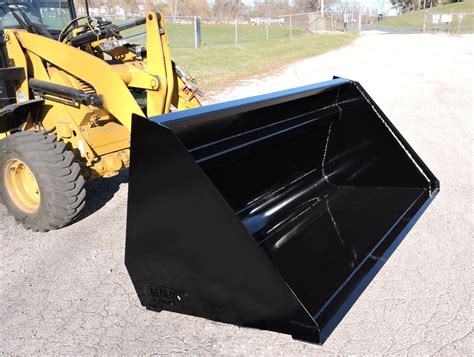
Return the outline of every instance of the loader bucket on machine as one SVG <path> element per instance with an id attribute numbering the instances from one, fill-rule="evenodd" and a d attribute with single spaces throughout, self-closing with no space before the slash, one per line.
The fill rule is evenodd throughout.
<path id="1" fill-rule="evenodd" d="M 336 79 L 320 84 L 146 119 L 133 118 L 126 251 L 126 264 L 142 305 L 152 310 L 167 310 L 239 325 L 287 333 L 300 340 L 323 343 L 439 191 L 438 181 L 359 84 L 345 79 Z"/>

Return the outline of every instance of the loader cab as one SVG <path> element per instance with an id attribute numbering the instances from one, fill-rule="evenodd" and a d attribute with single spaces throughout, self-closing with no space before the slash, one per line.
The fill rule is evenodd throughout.
<path id="1" fill-rule="evenodd" d="M 62 29 L 73 19 L 76 18 L 76 14 L 73 0 L 0 0 L 0 19 L 3 24 L 3 28 L 8 29 L 16 29 L 27 28 L 30 23 L 37 25 L 46 30 L 53 38 L 57 38 Z"/>

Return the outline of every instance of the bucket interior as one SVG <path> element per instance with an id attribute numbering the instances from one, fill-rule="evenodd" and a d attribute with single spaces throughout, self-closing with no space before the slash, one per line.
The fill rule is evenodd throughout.
<path id="1" fill-rule="evenodd" d="M 428 179 L 387 122 L 374 107 L 366 96 L 355 85 L 347 84 L 314 95 L 280 103 L 270 107 L 230 115 L 219 121 L 206 121 L 178 129 L 181 140 L 234 211 L 250 234 L 273 263 L 309 313 L 316 319 L 325 306 L 366 259 L 373 259 L 372 253 L 404 214 L 429 189 Z M 200 135 L 187 135 L 197 128 Z"/>

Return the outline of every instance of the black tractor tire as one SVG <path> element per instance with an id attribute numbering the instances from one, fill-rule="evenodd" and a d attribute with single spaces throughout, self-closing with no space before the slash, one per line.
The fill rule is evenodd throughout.
<path id="1" fill-rule="evenodd" d="M 74 159 L 73 153 L 67 149 L 65 143 L 57 140 L 56 135 L 50 134 L 43 131 L 24 131 L 10 135 L 0 141 L 0 199 L 8 209 L 9 213 L 13 216 L 28 229 L 44 232 L 61 228 L 69 224 L 79 215 L 85 204 L 86 191 L 84 179 L 80 172 L 80 166 Z M 12 198 L 12 193 L 8 192 L 7 177 L 12 162 L 25 163 L 36 181 L 39 191 L 38 207 L 32 212 L 25 212 Z"/>

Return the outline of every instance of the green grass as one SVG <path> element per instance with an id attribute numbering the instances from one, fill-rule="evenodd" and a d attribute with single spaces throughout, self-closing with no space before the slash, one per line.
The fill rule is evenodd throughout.
<path id="1" fill-rule="evenodd" d="M 423 29 L 424 15 L 425 10 L 418 10 L 420 11 L 415 11 L 399 16 L 387 18 L 380 22 L 375 23 L 374 25 L 400 27 Z M 465 0 L 464 2 L 443 5 L 430 9 L 426 9 L 430 13 L 474 13 L 474 0 Z M 474 15 L 470 15 L 465 17 L 461 24 L 461 32 L 474 32 Z M 451 24 L 452 31 L 457 32 L 458 26 L 458 20 L 457 16 L 453 16 L 453 21 Z M 431 24 L 431 16 L 428 17 L 429 29 L 434 29 L 436 26 Z M 446 25 L 442 24 L 438 24 L 438 29 L 445 29 Z"/>
<path id="2" fill-rule="evenodd" d="M 202 27 L 202 47 L 226 47 L 230 45 L 234 45 L 236 40 L 235 31 L 235 25 L 207 25 L 205 23 Z M 167 27 L 170 39 L 170 46 L 176 48 L 194 48 L 194 31 L 192 25 L 182 24 L 175 24 L 169 23 Z M 237 30 L 237 41 L 240 45 L 252 42 L 261 42 L 266 41 L 267 36 L 265 26 L 238 25 Z M 289 26 L 269 26 L 268 31 L 268 37 L 269 41 L 276 39 L 290 39 L 290 30 Z M 304 26 L 293 26 L 292 33 L 293 37 L 297 37 L 306 34 Z"/>
<path id="3" fill-rule="evenodd" d="M 220 89 L 230 85 L 242 79 L 270 72 L 285 65 L 303 58 L 315 56 L 331 50 L 336 49 L 348 44 L 356 38 L 356 34 L 308 34 L 295 37 L 291 40 L 287 38 L 281 38 L 241 44 L 216 47 L 205 46 L 199 49 L 179 48 L 171 47 L 172 55 L 177 62 L 197 79 L 200 87 L 205 91 Z"/>
<path id="4" fill-rule="evenodd" d="M 292 62 L 308 57 L 316 56 L 325 52 L 347 45 L 358 36 L 354 33 L 313 34 L 306 31 L 304 26 L 293 26 L 292 38 L 291 40 L 289 26 L 269 26 L 268 41 L 266 39 L 266 30 L 264 26 L 238 25 L 238 44 L 235 43 L 235 25 L 202 25 L 202 48 L 194 49 L 194 34 L 193 25 L 168 23 L 167 26 L 172 56 L 180 66 L 197 79 L 200 88 L 205 92 L 219 90 L 235 83 L 240 80 L 271 72 Z M 129 36 L 134 33 L 129 32 L 124 36 Z M 121 21 L 113 21 L 117 23 Z"/>

